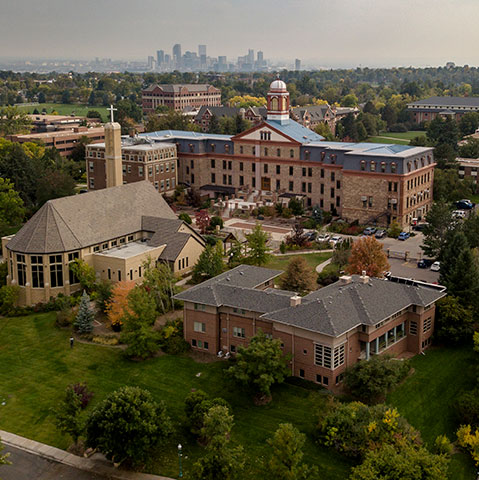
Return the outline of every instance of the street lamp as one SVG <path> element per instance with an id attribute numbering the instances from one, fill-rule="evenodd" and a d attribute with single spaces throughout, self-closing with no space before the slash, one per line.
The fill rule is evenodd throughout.
<path id="1" fill-rule="evenodd" d="M 179 468 L 179 478 L 181 478 L 183 477 L 182 466 L 182 445 L 180 444 L 178 444 L 178 450 Z"/>

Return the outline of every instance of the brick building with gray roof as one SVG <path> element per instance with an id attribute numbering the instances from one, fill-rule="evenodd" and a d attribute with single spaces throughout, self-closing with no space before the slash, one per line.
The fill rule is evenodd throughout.
<path id="1" fill-rule="evenodd" d="M 458 121 L 467 113 L 474 112 L 479 112 L 479 97 L 464 97 L 442 96 L 433 96 L 428 98 L 409 103 L 407 106 L 408 111 L 410 112 L 411 120 L 418 124 L 430 121 L 439 116 L 443 118 L 451 117 Z"/>
<path id="2" fill-rule="evenodd" d="M 274 288 L 274 280 L 283 272 L 245 265 L 241 265 L 236 268 L 185 291 L 174 297 L 184 302 L 184 326 L 185 338 L 195 349 L 215 354 L 219 352 L 235 354 L 239 346 L 246 346 L 249 340 L 260 329 L 270 337 L 281 339 L 284 352 L 292 354 L 291 368 L 294 375 L 316 382 L 333 389 L 340 384 L 344 370 L 361 359 L 369 359 L 372 355 L 386 353 L 396 355 L 421 352 L 429 346 L 434 328 L 435 302 L 446 294 L 443 287 L 418 283 L 408 284 L 398 283 L 383 279 L 355 275 L 343 277 L 337 282 L 300 298 L 296 293 Z"/>

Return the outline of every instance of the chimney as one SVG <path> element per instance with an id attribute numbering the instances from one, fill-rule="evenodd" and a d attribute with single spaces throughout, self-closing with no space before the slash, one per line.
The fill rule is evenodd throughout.
<path id="1" fill-rule="evenodd" d="M 352 281 L 352 277 L 347 275 L 344 275 L 339 278 L 341 286 L 342 285 L 350 284 Z"/>
<path id="2" fill-rule="evenodd" d="M 369 282 L 369 276 L 366 275 L 366 271 L 364 269 L 360 278 L 361 283 L 366 284 Z"/>
<path id="3" fill-rule="evenodd" d="M 297 306 L 301 304 L 301 297 L 297 295 L 290 297 L 290 306 L 293 307 Z"/>

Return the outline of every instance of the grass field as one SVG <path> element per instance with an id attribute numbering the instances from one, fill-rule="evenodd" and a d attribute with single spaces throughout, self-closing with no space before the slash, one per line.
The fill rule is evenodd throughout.
<path id="1" fill-rule="evenodd" d="M 103 122 L 107 120 L 109 114 L 106 107 L 102 106 L 96 106 L 94 107 L 86 105 L 74 104 L 62 104 L 48 103 L 45 103 L 32 106 L 25 106 L 19 105 L 18 108 L 28 113 L 32 114 L 35 109 L 41 112 L 45 107 L 47 114 L 51 114 L 54 111 L 61 115 L 69 115 L 74 114 L 78 116 L 86 116 L 89 110 L 94 110 L 100 113 L 102 116 Z"/>
<path id="2" fill-rule="evenodd" d="M 425 356 L 419 355 L 411 360 L 415 373 L 411 376 L 393 392 L 388 395 L 387 402 L 396 406 L 401 414 L 416 428 L 421 432 L 423 440 L 431 447 L 436 437 L 445 433 L 451 441 L 456 441 L 455 432 L 459 426 L 454 414 L 454 400 L 462 390 L 469 390 L 476 381 L 476 371 L 475 366 L 477 362 L 471 347 L 461 349 L 446 349 L 434 348 L 427 351 Z M 473 463 L 469 456 L 458 454 L 453 457 L 450 468 L 450 478 L 456 480 L 464 480 L 474 478 L 474 472 Z"/>
<path id="3" fill-rule="evenodd" d="M 417 136 L 425 135 L 425 131 L 409 131 L 407 132 L 381 132 L 379 135 L 368 138 L 368 142 L 376 143 L 380 143 L 399 144 L 408 145 L 411 139 Z"/>
<path id="4" fill-rule="evenodd" d="M 291 259 L 298 257 L 303 257 L 311 268 L 315 269 L 317 265 L 323 262 L 332 256 L 332 252 L 325 252 L 323 253 L 314 253 L 293 255 L 277 256 L 271 256 L 267 264 L 265 267 L 273 269 L 286 270 L 288 264 Z"/>
<path id="5" fill-rule="evenodd" d="M 55 429 L 51 410 L 61 398 L 66 385 L 85 380 L 94 394 L 92 405 L 98 403 L 109 393 L 123 385 L 137 385 L 149 389 L 156 399 L 164 401 L 177 427 L 177 432 L 165 448 L 153 471 L 168 476 L 177 476 L 177 443 L 184 445 L 184 467 L 187 474 L 192 464 L 203 451 L 181 425 L 183 421 L 183 400 L 192 388 L 201 388 L 213 396 L 221 396 L 231 403 L 235 420 L 232 439 L 243 445 L 247 454 L 247 470 L 242 478 L 255 479 L 265 478 L 258 468 L 259 459 L 268 452 L 266 441 L 281 423 L 291 422 L 308 435 L 304 458 L 320 467 L 322 479 L 343 480 L 348 477 L 351 464 L 342 457 L 313 443 L 311 436 L 314 412 L 322 400 L 320 393 L 285 384 L 273 390 L 273 402 L 269 406 L 256 407 L 250 396 L 225 379 L 224 372 L 227 362 L 197 363 L 187 356 L 162 356 L 139 363 L 125 360 L 116 348 L 77 343 L 72 350 L 69 346 L 70 331 L 54 328 L 55 314 L 41 314 L 20 318 L 0 319 L 0 404 L 4 399 L 6 406 L 0 406 L 0 428 L 42 442 L 66 449 L 70 441 Z"/>

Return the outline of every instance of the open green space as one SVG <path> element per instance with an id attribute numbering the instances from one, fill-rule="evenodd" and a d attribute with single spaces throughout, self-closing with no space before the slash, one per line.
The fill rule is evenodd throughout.
<path id="1" fill-rule="evenodd" d="M 368 142 L 376 143 L 380 143 L 399 144 L 408 145 L 410 140 L 418 136 L 424 135 L 427 133 L 424 131 L 410 131 L 406 132 L 381 132 L 379 135 L 368 138 Z"/>
<path id="2" fill-rule="evenodd" d="M 31 106 L 24 105 L 19 105 L 18 108 L 30 114 L 32 114 L 36 108 L 36 110 L 41 113 L 45 107 L 47 114 L 51 114 L 54 110 L 60 115 L 67 115 L 86 116 L 89 110 L 94 110 L 100 113 L 102 116 L 103 121 L 106 121 L 109 115 L 107 107 L 101 106 L 93 106 L 77 104 L 67 104 L 45 103 Z"/>
<path id="3" fill-rule="evenodd" d="M 311 268 L 315 269 L 317 265 L 318 265 L 328 259 L 332 256 L 332 252 L 326 252 L 322 253 L 312 253 L 292 255 L 276 256 L 271 256 L 268 262 L 265 267 L 273 269 L 286 270 L 288 263 L 294 258 L 299 257 L 303 257 Z"/>
<path id="4" fill-rule="evenodd" d="M 235 422 L 232 439 L 243 445 L 247 456 L 245 478 L 265 478 L 259 470 L 259 461 L 268 451 L 265 439 L 270 438 L 280 423 L 291 422 L 308 435 L 304 456 L 309 463 L 318 465 L 323 478 L 342 480 L 348 477 L 351 463 L 334 452 L 316 445 L 311 437 L 315 411 L 323 396 L 319 393 L 287 384 L 274 388 L 272 404 L 265 406 L 255 406 L 250 396 L 225 378 L 224 370 L 229 364 L 225 361 L 198 363 L 188 356 L 176 356 L 162 355 L 144 362 L 132 362 L 123 358 L 118 348 L 78 343 L 71 350 L 69 346 L 70 330 L 61 330 L 54 327 L 55 313 L 17 318 L 0 318 L 0 404 L 4 400 L 6 404 L 0 407 L 0 428 L 42 442 L 61 448 L 68 447 L 69 439 L 60 434 L 54 426 L 51 408 L 56 406 L 68 384 L 85 381 L 94 394 L 89 410 L 109 393 L 124 385 L 136 385 L 150 390 L 156 399 L 164 401 L 176 425 L 176 433 L 165 448 L 152 471 L 168 476 L 176 476 L 178 472 L 176 444 L 184 445 L 184 466 L 186 474 L 202 450 L 184 428 L 183 401 L 192 388 L 203 389 L 211 395 L 224 397 L 232 406 Z"/>
<path id="5" fill-rule="evenodd" d="M 477 360 L 471 346 L 460 349 L 433 348 L 426 351 L 425 355 L 418 355 L 411 360 L 411 365 L 415 373 L 409 377 L 394 391 L 387 396 L 387 403 L 396 406 L 400 414 L 404 416 L 412 425 L 420 431 L 423 439 L 431 447 L 436 437 L 445 433 L 451 441 L 456 441 L 455 432 L 458 427 L 458 421 L 454 413 L 454 402 L 461 390 L 470 390 L 476 381 L 476 368 Z M 456 480 L 474 478 L 473 462 L 468 455 L 458 454 L 453 457 L 450 468 L 450 478 Z"/>

